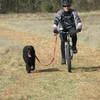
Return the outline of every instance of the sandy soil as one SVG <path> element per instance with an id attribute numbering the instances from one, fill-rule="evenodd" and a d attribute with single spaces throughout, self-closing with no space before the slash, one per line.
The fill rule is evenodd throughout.
<path id="1" fill-rule="evenodd" d="M 99 100 L 100 96 L 100 86 L 99 88 L 100 82 L 100 37 L 99 31 L 100 27 L 100 13 L 98 12 L 99 13 L 80 14 L 82 18 L 83 22 L 83 31 L 77 36 L 79 36 L 78 49 L 78 54 L 74 56 L 72 74 L 67 73 L 65 65 L 64 67 L 60 65 L 60 42 L 59 38 L 58 38 L 56 55 L 54 64 L 49 66 L 44 66 L 36 62 L 36 72 L 28 76 L 25 71 L 25 66 L 22 57 L 22 50 L 25 45 L 33 45 L 35 48 L 37 56 L 38 56 L 43 64 L 48 64 L 53 54 L 53 50 L 55 37 L 52 34 L 52 27 L 53 19 L 54 15 L 50 14 L 47 14 L 51 17 L 48 17 L 47 15 L 41 14 L 42 15 L 37 14 L 33 15 L 29 14 L 23 15 L 25 14 L 14 15 L 16 14 L 8 15 L 0 15 L 0 81 L 0 90 L 0 99 L 3 100 L 13 100 L 15 96 L 17 98 L 15 100 L 28 100 L 27 98 L 31 98 L 29 100 L 33 100 L 33 96 L 36 100 L 51 100 L 49 97 L 49 93 L 51 93 L 52 97 L 52 100 L 61 100 L 66 100 L 66 98 L 69 98 L 69 100 L 86 100 L 87 98 L 90 100 Z M 67 94 L 66 89 L 70 90 Z M 40 96 L 36 93 L 40 93 Z M 54 88 L 55 90 L 50 90 Z M 55 88 L 57 86 L 58 89 Z M 32 95 L 32 97 L 28 96 Z"/>

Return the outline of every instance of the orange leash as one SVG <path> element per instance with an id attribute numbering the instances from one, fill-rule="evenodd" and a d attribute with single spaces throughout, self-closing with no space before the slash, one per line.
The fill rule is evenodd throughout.
<path id="1" fill-rule="evenodd" d="M 57 35 L 55 39 L 55 44 L 54 48 L 53 57 L 51 59 L 49 64 L 43 65 L 45 66 L 49 66 L 49 65 L 53 64 L 56 54 L 56 50 L 57 40 Z M 35 56 L 38 62 L 41 64 L 41 63 L 38 57 L 36 56 Z"/>

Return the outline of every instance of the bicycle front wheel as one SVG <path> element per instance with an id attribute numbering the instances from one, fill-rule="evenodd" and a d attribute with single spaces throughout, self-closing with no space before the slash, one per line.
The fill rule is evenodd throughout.
<path id="1" fill-rule="evenodd" d="M 66 45 L 65 46 L 65 52 L 66 64 L 68 68 L 68 72 L 71 72 L 71 58 L 70 45 L 68 44 Z"/>

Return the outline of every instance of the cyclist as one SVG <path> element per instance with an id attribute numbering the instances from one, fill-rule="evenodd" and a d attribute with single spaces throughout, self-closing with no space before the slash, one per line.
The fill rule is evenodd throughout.
<path id="1" fill-rule="evenodd" d="M 65 64 L 66 63 L 65 58 L 65 48 L 66 34 L 61 33 L 61 31 L 68 32 L 70 32 L 72 40 L 72 45 L 73 53 L 77 53 L 77 47 L 76 49 L 77 39 L 77 34 L 79 31 L 80 33 L 82 29 L 82 25 L 81 20 L 77 13 L 74 9 L 71 8 L 71 2 L 72 4 L 71 0 L 63 0 L 62 2 L 63 10 L 59 10 L 56 14 L 54 21 L 54 31 L 53 29 L 54 33 L 54 36 L 57 36 L 58 33 L 60 33 L 59 36 L 60 34 L 61 44 L 61 55 L 62 57 L 61 64 Z"/>

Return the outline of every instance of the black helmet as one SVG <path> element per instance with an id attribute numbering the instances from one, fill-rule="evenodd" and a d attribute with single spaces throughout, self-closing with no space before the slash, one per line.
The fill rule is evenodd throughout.
<path id="1" fill-rule="evenodd" d="M 64 7 L 69 6 L 71 6 L 72 0 L 63 0 L 62 3 L 63 8 Z"/>

